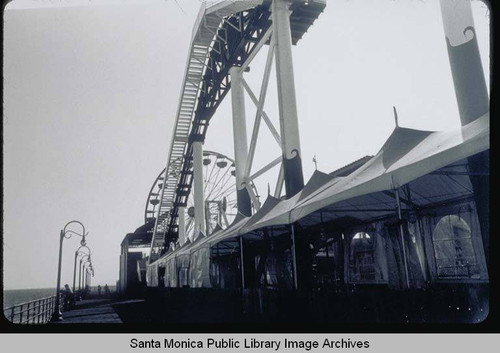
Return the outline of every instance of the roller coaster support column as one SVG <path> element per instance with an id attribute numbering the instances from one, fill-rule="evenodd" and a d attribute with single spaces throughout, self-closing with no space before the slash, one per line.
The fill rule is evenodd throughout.
<path id="1" fill-rule="evenodd" d="M 246 216 L 251 216 L 251 202 L 249 193 L 244 184 L 245 167 L 247 163 L 248 151 L 245 110 L 244 89 L 242 83 L 242 77 L 243 73 L 239 67 L 234 67 L 229 70 L 231 77 L 231 92 L 232 104 L 233 126 L 233 131 L 235 158 L 235 172 L 237 195 L 237 203 L 239 212 Z"/>
<path id="2" fill-rule="evenodd" d="M 193 142 L 193 170 L 194 197 L 195 219 L 195 237 L 197 237 L 199 232 L 206 234 L 205 227 L 205 209 L 204 194 L 203 171 L 203 156 L 202 147 L 203 143 L 200 139 Z"/>
<path id="3" fill-rule="evenodd" d="M 178 210 L 178 220 L 179 226 L 178 230 L 179 238 L 179 243 L 182 244 L 188 239 L 185 239 L 186 235 L 185 228 L 185 207 L 179 207 Z"/>
<path id="4" fill-rule="evenodd" d="M 466 0 L 441 0 L 441 6 L 445 35 L 451 69 L 462 127 L 489 112 L 489 99 L 477 41 L 470 1 Z M 489 174 L 489 152 L 476 155 L 468 158 L 470 178 L 474 193 L 483 242 L 485 257 L 488 265 L 489 259 L 489 176 L 484 174 Z"/>
<path id="5" fill-rule="evenodd" d="M 292 56 L 292 42 L 291 38 L 289 0 L 272 0 L 273 36 L 276 36 L 276 66 L 278 89 L 279 109 L 281 138 L 286 196 L 290 198 L 302 189 L 304 185 L 301 156 L 296 100 Z"/>

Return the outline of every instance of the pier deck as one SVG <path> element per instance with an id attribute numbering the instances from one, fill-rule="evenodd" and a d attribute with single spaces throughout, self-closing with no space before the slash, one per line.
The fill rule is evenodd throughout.
<path id="1" fill-rule="evenodd" d="M 142 302 L 142 300 L 130 300 L 108 299 L 90 299 L 77 302 L 75 307 L 71 310 L 62 312 L 63 320 L 59 323 L 63 324 L 86 323 L 123 323 L 124 321 L 120 317 L 115 309 L 117 307 L 125 307 L 129 304 L 138 302 Z"/>

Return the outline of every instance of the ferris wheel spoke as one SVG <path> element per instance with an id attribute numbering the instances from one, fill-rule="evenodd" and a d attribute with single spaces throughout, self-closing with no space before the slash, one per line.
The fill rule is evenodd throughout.
<path id="1" fill-rule="evenodd" d="M 224 190 L 222 192 L 222 190 L 215 195 L 214 198 L 215 199 L 219 198 L 224 195 L 230 190 L 233 188 L 235 188 L 236 184 L 237 183 L 232 183 L 231 185 Z M 230 195 L 233 193 L 229 194 Z"/>
<path id="2" fill-rule="evenodd" d="M 213 160 L 212 163 L 213 161 L 212 166 L 212 167 L 209 175 L 207 179 L 206 180 L 207 182 L 205 184 L 204 193 L 206 193 L 206 189 L 208 185 L 208 183 L 211 179 L 213 172 L 215 168 L 216 164 Z"/>
<path id="3" fill-rule="evenodd" d="M 208 198 L 211 194 L 216 186 L 219 180 L 219 176 L 221 171 L 220 167 L 217 171 L 216 176 L 215 174 L 214 180 L 215 181 L 211 182 L 211 187 L 210 191 L 206 194 L 204 195 L 209 195 L 204 198 L 208 199 Z"/>
<path id="4" fill-rule="evenodd" d="M 211 195 L 213 191 L 224 178 L 227 174 L 229 172 L 230 168 L 227 168 L 221 179 L 218 180 L 210 194 L 206 196 L 206 199 L 208 199 Z"/>

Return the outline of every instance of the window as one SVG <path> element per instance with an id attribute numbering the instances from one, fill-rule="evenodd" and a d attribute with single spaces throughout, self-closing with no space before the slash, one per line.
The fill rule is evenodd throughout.
<path id="1" fill-rule="evenodd" d="M 448 215 L 441 218 L 435 227 L 432 235 L 436 261 L 436 267 L 438 278 L 443 279 L 480 278 L 478 265 L 472 242 L 472 233 L 470 227 L 464 219 L 456 215 Z"/>
<path id="2" fill-rule="evenodd" d="M 351 282 L 356 282 L 375 281 L 375 269 L 374 246 L 373 238 L 367 232 L 359 232 L 354 235 L 351 242 L 349 264 L 350 262 L 350 278 Z"/>

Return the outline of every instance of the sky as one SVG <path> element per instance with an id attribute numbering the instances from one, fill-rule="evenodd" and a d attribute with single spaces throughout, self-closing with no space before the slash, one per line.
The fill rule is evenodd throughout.
<path id="1" fill-rule="evenodd" d="M 3 276 L 5 289 L 56 287 L 59 231 L 71 220 L 79 220 L 86 226 L 95 272 L 92 284 L 115 284 L 118 279 L 120 244 L 126 233 L 132 232 L 144 222 L 144 209 L 149 190 L 157 175 L 165 166 L 193 27 L 200 5 L 200 0 L 100 0 L 18 0 L 9 4 L 4 12 L 3 153 Z M 366 155 L 374 155 L 394 129 L 393 105 L 397 108 L 400 126 L 428 130 L 446 130 L 460 125 L 447 54 L 439 3 L 434 0 L 328 0 L 326 10 L 293 49 L 293 58 L 304 175 L 306 182 L 316 168 L 311 158 L 316 156 L 319 171 L 330 172 Z M 204 148 L 234 157 L 229 94 L 211 121 Z M 481 1 L 472 1 L 477 36 L 487 83 L 489 88 L 489 10 Z M 280 155 L 279 148 L 263 124 L 256 152 L 254 171 Z M 74 253 L 81 238 L 74 236 L 64 241 L 62 283 L 72 283 Z M 245 78 L 258 96 L 266 54 L 266 48 L 258 54 Z M 271 75 L 265 109 L 279 131 L 275 71 Z M 277 167 L 256 182 L 259 193 L 266 196 L 268 185 L 274 191 Z M 256 110 L 247 96 L 247 133 L 251 132 Z"/>

